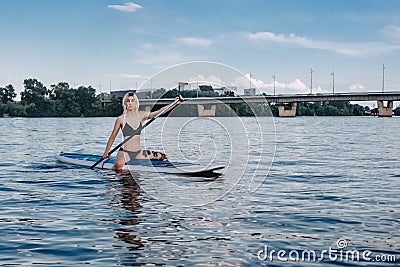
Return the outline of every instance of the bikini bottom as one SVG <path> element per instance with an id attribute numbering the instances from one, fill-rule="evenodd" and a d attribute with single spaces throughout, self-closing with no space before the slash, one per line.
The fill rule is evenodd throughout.
<path id="1" fill-rule="evenodd" d="M 132 160 L 136 158 L 136 157 L 140 152 L 140 150 L 136 151 L 129 151 L 125 149 L 123 149 L 122 146 L 119 150 L 119 151 L 126 152 L 129 156 L 130 160 Z"/>

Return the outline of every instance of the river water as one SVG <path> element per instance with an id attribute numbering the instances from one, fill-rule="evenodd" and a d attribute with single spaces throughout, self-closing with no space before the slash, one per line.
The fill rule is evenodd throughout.
<path id="1" fill-rule="evenodd" d="M 322 265 L 373 266 L 394 266 L 400 263 L 400 203 L 399 118 L 351 117 L 297 117 L 293 118 L 275 118 L 275 132 L 276 148 L 272 164 L 268 157 L 260 162 L 248 161 L 245 172 L 260 168 L 255 177 L 261 184 L 255 192 L 250 192 L 241 181 L 234 184 L 229 183 L 229 172 L 215 179 L 168 177 L 175 182 L 195 185 L 192 194 L 194 200 L 196 190 L 208 186 L 197 198 L 211 200 L 198 206 L 178 206 L 152 193 L 159 185 L 153 183 L 151 174 L 125 173 L 68 166 L 55 160 L 55 155 L 61 151 L 101 154 L 114 123 L 114 118 L 0 118 L 0 266 L 136 266 L 140 265 L 175 266 L 250 266 L 258 265 L 279 266 L 318 266 Z M 229 148 L 230 142 L 225 133 L 216 131 L 212 135 L 218 145 Z M 191 145 L 191 138 L 195 139 L 201 130 L 201 124 L 197 131 L 191 131 L 179 145 Z M 182 191 L 169 187 L 167 195 L 172 199 L 180 199 Z M 301 260 L 304 251 L 314 251 L 317 257 Z M 359 259 L 343 257 L 349 250 L 360 255 Z M 243 118 L 243 124 L 255 126 L 254 118 Z M 151 125 L 157 133 L 158 123 Z M 217 192 L 219 197 L 210 194 L 206 192 Z M 218 156 L 219 161 L 227 160 Z"/>

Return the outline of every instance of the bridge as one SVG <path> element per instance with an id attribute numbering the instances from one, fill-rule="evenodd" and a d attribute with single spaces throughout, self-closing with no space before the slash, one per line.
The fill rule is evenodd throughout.
<path id="1" fill-rule="evenodd" d="M 394 91 L 390 92 L 368 92 L 346 93 L 312 94 L 279 95 L 253 96 L 222 97 L 208 98 L 191 98 L 185 103 L 198 105 L 199 116 L 215 116 L 215 105 L 222 103 L 226 104 L 249 103 L 266 103 L 278 105 L 279 115 L 281 117 L 292 117 L 296 116 L 297 102 L 313 102 L 336 101 L 377 101 L 378 105 L 379 115 L 381 117 L 391 117 L 393 109 L 393 101 L 400 101 L 400 91 Z M 141 99 L 140 102 L 141 106 L 145 106 L 147 110 L 150 110 L 155 104 L 164 105 L 171 103 L 172 99 Z M 388 101 L 385 106 L 384 101 Z"/>

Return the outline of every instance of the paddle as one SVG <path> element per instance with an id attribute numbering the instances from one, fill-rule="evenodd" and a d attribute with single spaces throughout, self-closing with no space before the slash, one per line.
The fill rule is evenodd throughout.
<path id="1" fill-rule="evenodd" d="M 181 99 L 176 99 L 175 101 L 167 106 L 158 114 L 144 124 L 140 130 L 141 130 L 145 128 L 152 122 L 157 118 L 162 115 L 166 113 L 169 109 L 170 108 L 177 103 Z M 135 133 L 134 134 L 128 137 L 118 145 L 111 150 L 110 150 L 108 154 L 110 155 L 118 149 L 124 144 L 128 141 L 133 137 L 139 134 Z M 100 159 L 90 167 L 90 169 L 94 169 L 94 167 L 98 165 L 98 164 L 105 159 L 102 158 Z"/>

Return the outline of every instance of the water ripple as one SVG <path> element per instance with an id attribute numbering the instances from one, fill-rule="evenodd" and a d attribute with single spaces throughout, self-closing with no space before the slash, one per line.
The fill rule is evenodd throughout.
<path id="1" fill-rule="evenodd" d="M 1 122 L 0 149 L 3 157 L 0 163 L 0 202 L 1 206 L 0 221 L 0 266 L 24 266 L 28 265 L 59 266 L 127 266 L 150 265 L 177 266 L 283 266 L 281 261 L 260 261 L 256 255 L 265 245 L 274 250 L 314 250 L 319 252 L 330 247 L 335 248 L 338 238 L 345 238 L 350 249 L 369 250 L 375 255 L 395 255 L 398 262 L 380 262 L 378 266 L 397 266 L 400 259 L 400 212 L 399 189 L 400 166 L 396 149 L 399 120 L 379 120 L 380 128 L 388 130 L 385 136 L 378 135 L 369 118 L 309 118 L 299 117 L 292 120 L 277 118 L 277 148 L 275 160 L 268 176 L 257 192 L 250 194 L 245 180 L 239 182 L 230 193 L 206 206 L 191 208 L 182 208 L 165 204 L 153 198 L 139 186 L 139 182 L 151 188 L 152 177 L 142 174 L 117 174 L 111 171 L 95 171 L 59 163 L 53 157 L 61 151 L 79 151 L 97 154 L 103 151 L 106 139 L 113 124 L 114 118 L 71 118 L 60 124 L 58 119 L 8 119 Z M 205 179 L 168 176 L 168 180 L 180 185 L 196 183 L 200 191 L 204 184 L 219 183 L 211 190 L 217 190 L 227 182 L 226 177 Z M 324 258 L 323 262 L 285 262 L 285 266 L 375 266 L 377 262 L 339 262 Z M 249 171 L 254 170 L 256 162 L 250 162 Z M 243 118 L 249 125 L 255 122 L 250 118 Z M 172 197 L 179 193 L 171 189 L 170 193 Z M 12 149 L 13 154 L 4 154 Z"/>

